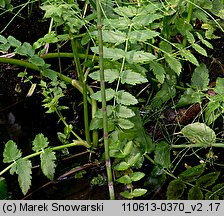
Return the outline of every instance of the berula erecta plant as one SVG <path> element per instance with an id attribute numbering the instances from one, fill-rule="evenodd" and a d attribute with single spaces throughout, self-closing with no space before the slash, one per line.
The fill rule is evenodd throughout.
<path id="1" fill-rule="evenodd" d="M 56 113 L 60 121 L 64 126 L 64 131 L 56 133 L 62 146 L 50 146 L 47 138 L 40 132 L 34 139 L 32 143 L 34 153 L 23 157 L 14 140 L 9 140 L 5 145 L 3 162 L 11 164 L 1 171 L 0 176 L 9 170 L 11 174 L 16 173 L 23 194 L 27 194 L 32 183 L 32 157 L 40 156 L 41 168 L 45 176 L 54 181 L 57 156 L 56 151 L 76 146 L 84 146 L 89 152 L 90 156 L 99 151 L 104 145 L 104 153 L 97 159 L 105 161 L 110 199 L 115 199 L 114 184 L 124 184 L 126 189 L 120 193 L 124 198 L 131 199 L 153 193 L 166 181 L 170 181 L 166 193 L 168 199 L 176 199 L 188 197 L 188 199 L 215 199 L 222 198 L 224 192 L 222 184 L 214 184 L 220 175 L 219 171 L 205 173 L 207 161 L 186 170 L 179 174 L 175 174 L 176 168 L 187 152 L 183 153 L 181 159 L 171 161 L 175 156 L 174 151 L 198 148 L 206 148 L 209 152 L 216 147 L 224 147 L 222 141 L 218 143 L 215 131 L 210 126 L 223 114 L 223 78 L 218 78 L 214 90 L 215 96 L 207 93 L 209 89 L 209 73 L 206 65 L 200 62 L 198 56 L 208 57 L 207 50 L 213 49 L 212 40 L 218 38 L 215 29 L 223 30 L 223 16 L 224 6 L 222 0 L 190 0 L 182 1 L 178 0 L 164 1 L 153 0 L 139 1 L 101 0 L 89 1 L 59 0 L 45 0 L 41 1 L 28 1 L 29 5 L 38 2 L 41 10 L 45 12 L 43 19 L 50 19 L 49 30 L 44 37 L 40 38 L 33 44 L 26 42 L 21 42 L 11 35 L 7 36 L 0 35 L 0 49 L 3 54 L 0 58 L 0 62 L 17 65 L 28 69 L 17 75 L 31 85 L 28 95 L 30 98 L 37 88 L 41 88 L 44 99 L 42 101 L 47 113 Z M 205 98 L 209 101 L 204 111 L 204 122 L 194 122 L 185 126 L 179 125 L 179 131 L 174 135 L 178 139 L 184 137 L 185 143 L 174 143 L 163 140 L 154 140 L 145 129 L 142 113 L 142 108 L 147 112 L 156 112 L 172 100 L 175 109 L 181 107 L 199 103 L 201 107 Z M 63 111 L 69 107 L 65 104 L 61 104 L 61 99 L 66 95 L 66 89 L 70 84 L 82 94 L 84 134 L 80 134 L 68 123 Z M 61 64 L 61 58 L 70 58 L 75 66 L 74 74 L 78 79 L 70 78 Z M 187 63 L 193 70 L 191 82 L 186 86 L 182 75 Z M 59 71 L 54 71 L 46 61 L 50 58 L 58 59 Z M 3 1 L 0 6 L 9 12 L 14 10 L 10 1 Z M 29 73 L 29 69 L 41 73 L 39 83 L 34 83 L 33 76 Z M 73 53 L 65 53 L 60 51 L 64 43 L 69 43 Z M 149 161 L 152 165 L 152 169 L 148 172 L 142 171 L 143 165 Z M 2 176 L 0 191 L 5 191 L 6 179 Z M 49 53 L 49 47 L 56 46 L 57 53 Z M 146 178 L 147 184 L 138 185 Z M 9 58 L 9 54 L 18 56 L 18 58 Z M 145 91 L 148 97 L 141 96 Z M 27 59 L 21 61 L 20 56 Z"/>

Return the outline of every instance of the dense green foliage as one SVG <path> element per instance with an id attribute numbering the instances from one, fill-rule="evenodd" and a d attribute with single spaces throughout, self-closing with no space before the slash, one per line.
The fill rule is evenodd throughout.
<path id="1" fill-rule="evenodd" d="M 27 5 L 39 3 L 41 10 L 45 12 L 43 19 L 50 19 L 49 32 L 43 37 L 38 39 L 35 43 L 21 42 L 11 35 L 7 36 L 0 35 L 0 50 L 4 55 L 0 56 L 0 62 L 18 65 L 28 69 L 18 75 L 24 82 L 30 84 L 30 89 L 26 96 L 31 97 L 37 89 L 41 89 L 43 97 L 43 106 L 49 114 L 56 113 L 60 123 L 64 125 L 64 131 L 58 131 L 57 136 L 62 145 L 56 147 L 52 146 L 41 132 L 35 137 L 32 144 L 34 153 L 24 157 L 13 140 L 9 140 L 5 145 L 3 163 L 11 163 L 0 174 L 3 175 L 7 170 L 18 175 L 18 181 L 23 193 L 27 193 L 32 183 L 32 158 L 39 155 L 41 169 L 44 175 L 52 181 L 54 177 L 57 157 L 56 151 L 75 146 L 84 146 L 92 154 L 101 152 L 103 140 L 109 149 L 105 148 L 104 153 L 99 156 L 98 160 L 105 160 L 109 170 L 108 160 L 112 162 L 113 178 L 108 170 L 108 179 L 113 179 L 115 184 L 124 184 L 126 189 L 120 193 L 125 198 L 132 199 L 146 195 L 154 194 L 163 184 L 168 183 L 166 191 L 167 199 L 223 199 L 223 185 L 216 183 L 220 175 L 220 171 L 212 171 L 206 172 L 206 168 L 210 165 L 214 148 L 224 146 L 223 140 L 217 139 L 216 131 L 213 126 L 217 119 L 222 119 L 224 99 L 224 78 L 218 77 L 214 88 L 210 86 L 209 71 L 205 63 L 201 62 L 201 57 L 209 58 L 208 51 L 213 49 L 213 42 L 219 38 L 217 31 L 224 32 L 224 5 L 222 0 L 173 0 L 169 1 L 147 0 L 119 1 L 103 0 L 99 1 L 49 0 L 27 1 Z M 200 105 L 200 111 L 190 123 L 183 125 L 176 115 L 173 132 L 164 133 L 162 139 L 158 139 L 151 134 L 146 129 L 147 122 L 157 124 L 153 119 L 158 119 L 167 107 L 171 107 L 175 111 L 183 107 L 189 107 L 196 104 Z M 68 105 L 61 102 L 69 85 L 74 86 L 82 95 L 84 134 L 74 129 L 72 124 L 68 123 L 63 111 L 68 109 Z M 200 157 L 196 165 L 178 173 L 177 168 L 189 150 L 197 155 L 193 148 L 205 149 L 207 153 Z M 68 76 L 59 60 L 64 57 L 69 57 L 74 62 L 76 79 Z M 60 71 L 53 70 L 46 60 L 57 56 Z M 0 181 L 0 190 L 3 197 L 7 197 L 6 180 L 1 176 Z M 1 1 L 0 7 L 4 8 L 5 12 L 16 10 L 9 1 Z M 40 71 L 39 83 L 29 73 L 29 69 Z M 70 43 L 72 53 L 59 52 L 65 43 Z M 186 83 L 185 78 L 187 66 L 192 69 L 191 77 Z M 55 45 L 58 53 L 49 53 L 48 48 Z M 150 170 L 145 171 L 144 167 L 145 163 L 150 163 Z M 16 55 L 17 59 L 7 57 L 9 53 Z"/>

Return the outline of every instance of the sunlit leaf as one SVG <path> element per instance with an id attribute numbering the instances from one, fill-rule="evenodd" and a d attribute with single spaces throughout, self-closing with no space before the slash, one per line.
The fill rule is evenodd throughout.
<path id="1" fill-rule="evenodd" d="M 123 118 L 130 118 L 134 116 L 135 116 L 135 114 L 132 109 L 128 108 L 128 107 L 120 105 L 117 105 L 115 109 L 116 113 L 117 113 L 118 117 Z"/>
<path id="2" fill-rule="evenodd" d="M 142 41 L 146 41 L 155 37 L 159 35 L 159 32 L 158 32 L 151 30 L 134 30 L 136 31 L 132 31 L 128 34 L 128 38 L 131 42 Z"/>
<path id="3" fill-rule="evenodd" d="M 132 95 L 130 93 L 123 91 L 125 90 L 121 90 L 119 91 L 118 91 L 116 96 L 116 100 L 118 104 L 129 105 L 133 105 L 138 103 L 137 99 Z"/>
<path id="4" fill-rule="evenodd" d="M 186 187 L 184 183 L 180 180 L 178 179 L 174 179 L 176 180 L 172 180 L 169 184 L 167 188 L 166 195 L 168 200 L 176 200 L 180 199 L 183 194 Z"/>
<path id="5" fill-rule="evenodd" d="M 192 47 L 200 54 L 207 57 L 207 52 L 204 48 L 197 44 L 192 44 Z"/>
<path id="6" fill-rule="evenodd" d="M 200 144 L 203 146 L 209 146 L 214 143 L 215 143 L 216 139 L 216 135 L 214 131 L 209 127 L 206 124 L 197 122 L 195 123 L 189 124 L 184 127 L 181 131 L 181 132 L 186 138 L 190 140 L 191 143 L 196 144 Z"/>
<path id="7" fill-rule="evenodd" d="M 52 152 L 52 150 L 48 148 L 49 149 L 45 149 L 43 153 L 42 152 L 40 156 L 41 162 L 41 168 L 45 176 L 51 180 L 54 178 L 55 168 L 56 166 L 55 161 L 56 159 L 55 152 Z"/>
<path id="8" fill-rule="evenodd" d="M 37 66 L 44 66 L 45 62 L 42 58 L 37 55 L 34 55 L 27 60 L 31 63 L 32 63 Z"/>
<path id="9" fill-rule="evenodd" d="M 157 58 L 152 54 L 147 52 L 141 51 L 132 50 L 132 51 L 127 52 L 126 54 L 126 58 L 128 62 L 132 64 L 133 63 L 143 63 L 151 61 Z"/>
<path id="10" fill-rule="evenodd" d="M 35 137 L 35 138 L 32 143 L 33 147 L 32 146 L 33 151 L 37 152 L 47 147 L 48 147 L 49 141 L 48 143 L 48 138 L 46 137 L 41 133 L 39 135 L 38 133 Z"/>
<path id="11" fill-rule="evenodd" d="M 126 71 L 122 71 L 120 75 L 121 79 L 121 83 L 123 84 L 128 83 L 126 84 L 134 85 L 147 82 L 148 81 L 144 76 L 139 73 L 134 72 L 131 70 L 124 70 Z"/>
<path id="12" fill-rule="evenodd" d="M 125 192 L 121 192 L 120 195 L 127 199 L 133 199 L 133 197 L 134 197 L 132 193 L 128 191 L 123 191 Z"/>
<path id="13" fill-rule="evenodd" d="M 115 48 L 111 48 L 103 47 L 103 58 L 106 58 L 114 60 L 114 61 L 125 57 L 125 51 L 121 49 Z M 99 54 L 99 48 L 97 47 L 91 47 L 91 49 L 94 53 Z"/>
<path id="14" fill-rule="evenodd" d="M 115 95 L 115 91 L 113 89 L 109 88 L 107 89 L 106 90 L 106 101 L 108 101 L 112 99 Z M 98 101 L 102 102 L 102 100 L 101 91 L 98 91 L 94 93 L 91 95 L 91 99 L 92 98 Z"/>
<path id="15" fill-rule="evenodd" d="M 8 36 L 7 40 L 9 44 L 13 47 L 19 47 L 21 44 L 21 42 L 14 38 L 14 37 L 10 35 L 11 36 Z"/>
<path id="16" fill-rule="evenodd" d="M 115 80 L 119 78 L 119 71 L 115 69 L 105 69 L 104 72 L 104 76 L 105 82 L 107 82 L 111 83 L 115 81 Z M 100 71 L 96 71 L 89 74 L 89 76 L 93 79 L 99 81 L 100 81 Z"/>
<path id="17" fill-rule="evenodd" d="M 137 197 L 142 196 L 145 194 L 146 194 L 147 190 L 145 189 L 139 188 L 135 188 L 132 193 L 133 195 L 133 197 Z"/>
<path id="18" fill-rule="evenodd" d="M 4 163 L 9 163 L 14 161 L 18 159 L 22 156 L 22 154 L 20 150 L 19 151 L 15 142 L 11 140 L 9 140 L 5 145 L 4 151 L 3 154 L 4 159 L 3 160 Z"/>
<path id="19" fill-rule="evenodd" d="M 3 44 L 7 43 L 7 40 L 4 36 L 0 35 L 0 43 L 4 43 Z"/>
<path id="20" fill-rule="evenodd" d="M 129 168 L 129 164 L 123 161 L 118 164 L 114 166 L 114 169 L 120 171 L 127 170 Z"/>
<path id="21" fill-rule="evenodd" d="M 117 44 L 125 42 L 126 38 L 126 34 L 123 32 L 116 30 L 118 31 L 107 30 L 103 30 L 102 33 L 103 37 L 103 41 L 106 42 L 111 43 L 115 43 Z M 92 32 L 93 33 L 91 34 L 96 36 L 99 34 L 97 33 L 99 32 L 96 31 Z"/>
<path id="22" fill-rule="evenodd" d="M 31 175 L 32 173 L 31 168 L 32 170 L 32 165 L 30 161 L 22 158 L 21 158 L 16 161 L 16 172 L 18 175 L 18 180 L 20 187 L 21 188 L 24 195 L 27 193 L 31 185 L 31 181 L 32 177 Z"/>
<path id="23" fill-rule="evenodd" d="M 118 15 L 126 17 L 132 17 L 136 15 L 137 15 L 138 8 L 134 6 L 126 6 L 122 7 L 116 7 L 114 10 Z"/>
<path id="24" fill-rule="evenodd" d="M 131 181 L 138 181 L 142 179 L 143 177 L 144 179 L 145 173 L 141 172 L 135 172 L 130 174 Z"/>
<path id="25" fill-rule="evenodd" d="M 130 184 L 132 182 L 131 178 L 127 175 L 125 175 L 116 180 L 118 182 L 124 184 Z"/>
<path id="26" fill-rule="evenodd" d="M 15 50 L 15 52 L 19 54 L 19 55 L 23 55 L 31 57 L 35 54 L 35 50 L 33 48 L 29 43 L 25 42 L 22 44 L 22 46 L 17 47 Z"/>
<path id="27" fill-rule="evenodd" d="M 127 119 L 119 118 L 117 121 L 117 123 L 119 126 L 120 127 L 123 129 L 130 129 L 134 127 L 134 125 L 131 121 Z"/>

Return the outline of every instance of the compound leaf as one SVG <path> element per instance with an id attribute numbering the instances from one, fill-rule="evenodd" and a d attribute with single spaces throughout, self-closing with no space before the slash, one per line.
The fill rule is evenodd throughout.
<path id="1" fill-rule="evenodd" d="M 4 159 L 3 160 L 4 163 L 9 163 L 14 161 L 18 159 L 22 156 L 22 154 L 20 150 L 19 151 L 15 142 L 11 140 L 9 140 L 5 145 L 4 151 L 3 154 Z"/>

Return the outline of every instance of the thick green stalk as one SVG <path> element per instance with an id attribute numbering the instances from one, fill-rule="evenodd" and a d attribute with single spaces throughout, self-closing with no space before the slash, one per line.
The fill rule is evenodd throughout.
<path id="1" fill-rule="evenodd" d="M 86 79 L 85 79 L 83 71 L 81 67 L 80 60 L 78 55 L 77 44 L 73 37 L 72 33 L 70 31 L 70 36 L 72 48 L 74 56 L 74 60 L 76 65 L 76 69 L 78 74 L 79 79 L 82 83 L 83 89 L 83 100 L 84 116 L 85 134 L 87 143 L 90 144 L 91 144 L 90 132 L 89 127 L 88 105 L 87 96 L 87 88 Z"/>
<path id="2" fill-rule="evenodd" d="M 109 150 L 108 130 L 107 111 L 106 106 L 106 102 L 105 83 L 104 75 L 103 58 L 103 47 L 102 28 L 101 9 L 100 4 L 100 0 L 96 0 L 97 18 L 98 39 L 99 45 L 99 60 L 100 74 L 101 94 L 102 102 L 103 122 L 103 134 L 104 142 L 105 156 L 106 166 L 108 181 L 108 185 L 110 197 L 111 200 L 114 200 L 115 198 L 113 182 L 111 164 Z"/>

